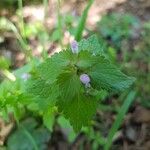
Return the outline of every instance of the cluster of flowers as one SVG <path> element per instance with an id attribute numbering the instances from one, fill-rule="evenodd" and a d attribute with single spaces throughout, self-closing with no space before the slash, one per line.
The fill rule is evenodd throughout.
<path id="1" fill-rule="evenodd" d="M 88 74 L 87 74 L 84 73 L 80 75 L 80 80 L 85 86 L 86 87 L 90 87 L 90 78 Z M 71 49 L 73 54 L 78 54 L 79 50 L 77 41 L 74 40 L 71 44 Z"/>

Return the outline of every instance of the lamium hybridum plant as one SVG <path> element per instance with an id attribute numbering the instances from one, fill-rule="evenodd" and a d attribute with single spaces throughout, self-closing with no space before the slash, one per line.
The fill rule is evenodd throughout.
<path id="1" fill-rule="evenodd" d="M 55 54 L 40 64 L 36 69 L 34 74 L 30 78 L 27 82 L 26 87 L 26 91 L 32 95 L 39 105 L 44 110 L 52 110 L 53 108 L 57 108 L 58 113 L 62 114 L 67 119 L 68 119 L 74 130 L 77 132 L 84 126 L 89 126 L 91 122 L 93 116 L 96 112 L 97 107 L 100 102 L 100 100 L 97 95 L 99 93 L 103 90 L 110 92 L 120 92 L 130 87 L 135 79 L 124 74 L 118 69 L 106 58 L 104 53 L 95 35 L 94 35 L 86 39 L 84 39 L 79 42 L 73 41 L 71 44 L 71 48 L 67 49 Z"/>

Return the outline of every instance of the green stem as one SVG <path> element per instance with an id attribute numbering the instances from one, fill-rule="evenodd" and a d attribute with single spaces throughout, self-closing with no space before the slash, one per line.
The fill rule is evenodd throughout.
<path id="1" fill-rule="evenodd" d="M 116 119 L 111 128 L 109 133 L 107 141 L 104 147 L 104 150 L 109 150 L 112 144 L 114 136 L 120 126 L 125 115 L 129 108 L 129 107 L 134 100 L 136 95 L 136 92 L 135 91 L 131 91 L 128 95 L 118 113 Z"/>
<path id="2" fill-rule="evenodd" d="M 22 36 L 25 37 L 25 30 L 24 25 L 23 12 L 23 4 L 22 0 L 18 0 L 18 7 L 20 12 L 19 17 L 21 22 L 21 26 Z"/>
<path id="3" fill-rule="evenodd" d="M 25 26 L 23 16 L 23 0 L 18 0 L 18 7 L 20 11 L 19 18 L 21 22 L 20 31 L 22 32 L 19 34 L 18 30 L 16 34 L 20 44 L 25 51 L 24 51 L 26 55 L 28 58 L 32 58 L 32 53 L 30 47 L 29 48 L 26 38 L 25 40 L 26 35 L 25 30 Z"/>
<path id="4" fill-rule="evenodd" d="M 16 78 L 13 73 L 12 73 L 7 70 L 2 70 L 2 72 L 5 77 L 11 81 L 15 81 L 16 79 Z"/>
<path id="5" fill-rule="evenodd" d="M 61 0 L 57 0 L 57 15 L 58 27 L 60 38 L 59 43 L 61 46 L 62 48 L 62 24 L 61 17 L 60 8 L 60 4 Z"/>
<path id="6" fill-rule="evenodd" d="M 48 9 L 48 0 L 43 0 L 44 10 L 44 22 L 46 20 Z"/>
<path id="7" fill-rule="evenodd" d="M 78 25 L 77 30 L 75 35 L 75 39 L 78 41 L 80 41 L 82 37 L 86 22 L 89 10 L 92 5 L 94 1 L 95 0 L 89 0 L 89 1 L 85 9 L 84 10 Z"/>

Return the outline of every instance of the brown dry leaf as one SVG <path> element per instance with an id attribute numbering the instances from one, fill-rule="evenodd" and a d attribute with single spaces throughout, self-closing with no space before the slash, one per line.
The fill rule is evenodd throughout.
<path id="1" fill-rule="evenodd" d="M 133 114 L 133 116 L 132 116 L 134 121 L 138 123 L 147 123 L 145 122 L 150 123 L 150 110 L 147 109 L 143 107 L 139 106 L 138 106 Z"/>
<path id="2" fill-rule="evenodd" d="M 147 149 L 148 150 L 150 149 L 150 140 L 148 141 L 144 144 Z"/>
<path id="3" fill-rule="evenodd" d="M 0 145 L 2 146 L 4 143 L 8 135 L 11 131 L 14 125 L 14 123 L 10 122 L 12 123 L 6 124 L 2 118 L 0 118 Z"/>

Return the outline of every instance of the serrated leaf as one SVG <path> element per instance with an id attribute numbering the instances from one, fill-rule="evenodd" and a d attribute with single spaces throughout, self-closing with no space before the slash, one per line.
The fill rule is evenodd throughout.
<path id="1" fill-rule="evenodd" d="M 58 84 L 61 97 L 65 100 L 63 101 L 72 100 L 73 97 L 74 99 L 74 96 L 78 95 L 78 94 L 80 91 L 82 86 L 80 81 L 79 79 L 79 75 L 78 77 L 76 73 L 73 69 L 73 71 L 66 71 L 59 75 L 58 79 L 57 80 L 57 84 Z"/>
<path id="2" fill-rule="evenodd" d="M 41 75 L 40 76 L 46 80 L 47 80 L 51 83 L 55 82 L 57 77 L 59 76 L 59 74 L 63 72 L 63 69 L 71 63 L 71 60 L 73 60 L 73 56 L 71 52 L 72 51 L 65 50 L 64 51 L 57 53 L 56 53 L 50 58 L 49 58 L 37 68 L 37 72 Z"/>
<path id="3" fill-rule="evenodd" d="M 130 86 L 135 80 L 135 78 L 131 77 L 129 77 L 123 73 L 113 65 L 110 62 L 110 61 L 103 56 L 99 55 L 92 55 L 90 52 L 86 51 L 81 51 L 79 52 L 78 61 L 76 65 L 86 73 L 90 75 L 91 79 L 92 87 L 98 89 L 98 90 L 105 89 L 109 91 L 122 91 Z"/>
<path id="4" fill-rule="evenodd" d="M 43 98 L 48 98 L 51 90 L 51 84 L 50 84 L 44 80 L 43 79 L 39 79 L 35 78 L 34 79 L 30 79 L 27 83 L 26 86 L 27 86 L 26 90 L 27 88 L 27 92 L 35 96 L 39 96 Z"/>
<path id="5" fill-rule="evenodd" d="M 92 66 L 93 64 L 94 66 L 94 62 L 95 64 L 98 60 L 97 61 L 97 57 L 96 57 L 89 52 L 87 51 L 80 51 L 78 55 L 78 61 L 76 65 L 80 68 L 88 68 Z"/>
<path id="6" fill-rule="evenodd" d="M 43 117 L 43 122 L 46 127 L 51 131 L 52 131 L 55 119 L 54 113 L 54 109 L 48 109 L 48 110 L 44 112 Z"/>
<path id="7" fill-rule="evenodd" d="M 40 109 L 42 110 L 46 109 L 50 106 L 53 106 L 54 105 L 59 94 L 58 87 L 56 84 L 51 84 L 42 79 L 35 79 L 37 78 L 28 80 L 27 84 L 26 85 L 26 92 L 30 94 L 32 97 L 33 95 L 34 102 L 38 103 Z"/>
<path id="8" fill-rule="evenodd" d="M 73 128 L 76 132 L 80 131 L 80 129 L 84 126 L 88 126 L 90 124 L 90 120 L 91 120 L 94 113 L 96 112 L 97 102 L 93 97 L 91 97 L 80 94 L 72 99 L 73 100 L 67 101 L 59 100 L 57 103 L 59 111 L 62 111 L 66 118 L 68 118 L 70 122 L 73 127 Z"/>
<path id="9" fill-rule="evenodd" d="M 24 105 L 30 103 L 31 99 L 29 95 L 25 93 L 23 93 L 22 89 L 22 85 L 20 81 L 21 80 L 17 80 L 14 82 L 8 80 L 4 80 L 0 85 L 0 106 L 1 106 L 0 108 L 3 109 L 8 106 L 9 107 L 13 108 L 13 110 L 16 109 L 16 111 L 19 107 L 19 109 L 22 108 L 22 104 Z M 8 110 L 10 110 L 9 108 Z"/>
<path id="10" fill-rule="evenodd" d="M 89 39 L 84 39 L 79 42 L 79 51 L 84 50 L 90 51 L 91 53 L 96 54 L 103 54 L 103 48 L 101 47 L 104 47 L 100 45 L 98 40 L 96 36 L 97 35 L 94 35 L 88 38 Z"/>
<path id="11" fill-rule="evenodd" d="M 107 60 L 102 57 L 101 58 L 98 63 L 89 70 L 89 74 L 91 77 L 91 83 L 93 87 L 99 90 L 100 89 L 104 89 L 112 91 L 121 91 L 129 87 L 135 80 L 135 78 L 131 77 L 129 77 L 123 73 L 113 65 Z"/>
<path id="12" fill-rule="evenodd" d="M 68 120 L 62 116 L 59 116 L 57 120 L 57 121 L 60 126 L 62 130 L 63 132 L 64 130 L 64 134 L 65 132 L 68 138 L 69 142 L 73 142 L 74 141 L 76 137 L 76 133 L 74 132 L 73 128 L 70 124 L 69 120 Z"/>

